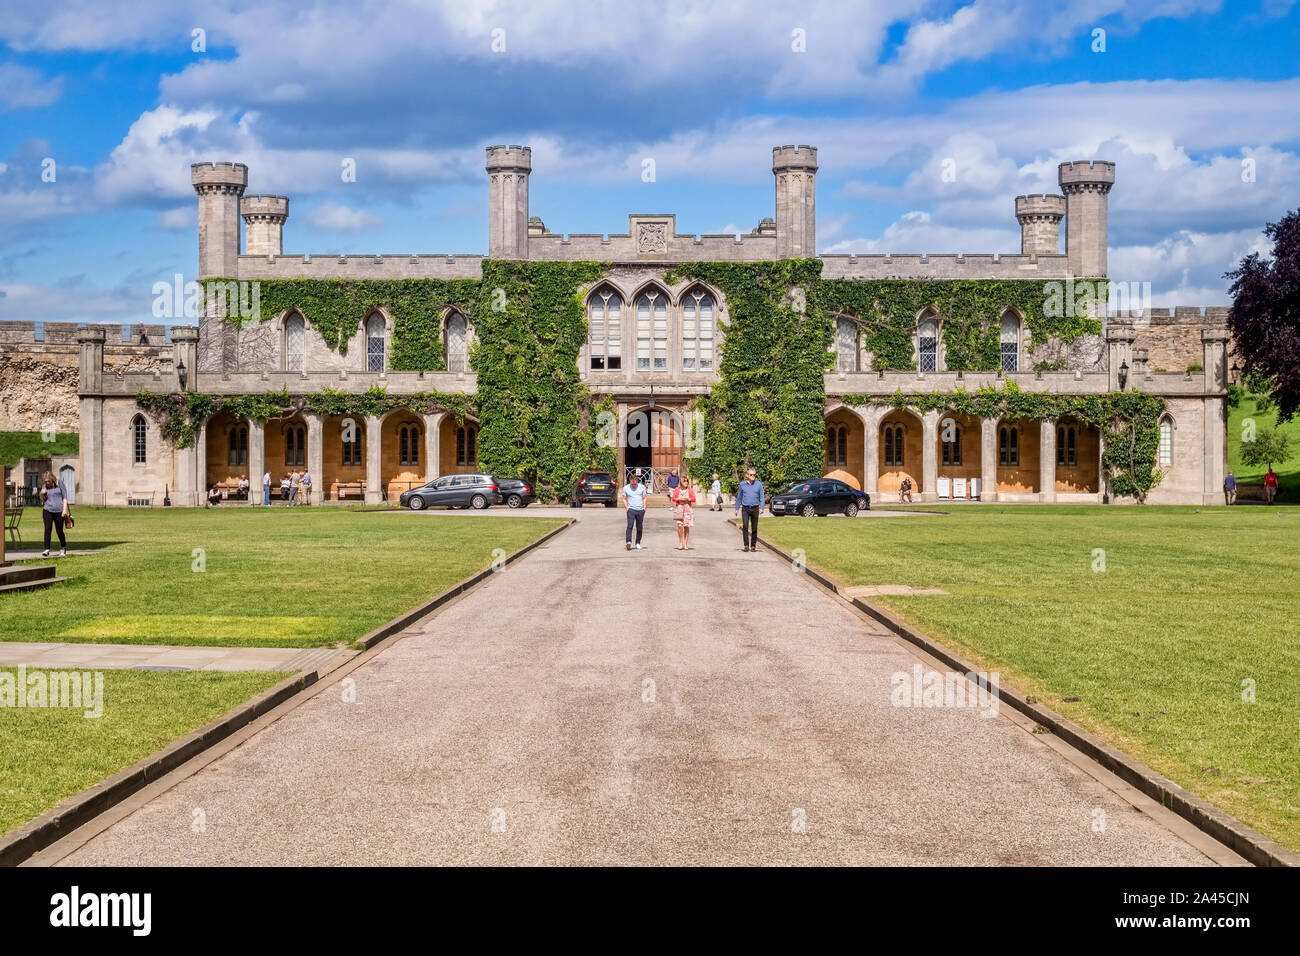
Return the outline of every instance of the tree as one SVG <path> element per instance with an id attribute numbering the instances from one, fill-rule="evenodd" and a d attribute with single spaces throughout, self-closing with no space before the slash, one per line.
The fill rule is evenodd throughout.
<path id="1" fill-rule="evenodd" d="M 1245 375 L 1262 376 L 1269 383 L 1269 390 L 1278 407 L 1278 422 L 1288 421 L 1300 407 L 1300 210 L 1289 212 L 1280 222 L 1268 224 L 1263 232 L 1273 243 L 1272 258 L 1264 258 L 1254 252 L 1242 259 L 1238 268 L 1225 274 L 1232 282 L 1233 304 L 1227 323 L 1234 342 L 1234 355 L 1240 360 Z"/>
<path id="2" fill-rule="evenodd" d="M 1265 463 L 1271 471 L 1274 462 L 1283 463 L 1292 455 L 1291 437 L 1284 433 L 1270 429 L 1258 431 L 1254 441 L 1242 442 L 1241 460 L 1244 465 L 1255 467 Z"/>

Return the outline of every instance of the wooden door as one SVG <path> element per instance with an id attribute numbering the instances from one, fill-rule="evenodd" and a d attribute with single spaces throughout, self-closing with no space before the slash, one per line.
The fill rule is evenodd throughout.
<path id="1" fill-rule="evenodd" d="M 669 412 L 659 412 L 653 415 L 652 429 L 651 464 L 656 470 L 660 469 L 681 468 L 682 444 L 678 428 Z"/>

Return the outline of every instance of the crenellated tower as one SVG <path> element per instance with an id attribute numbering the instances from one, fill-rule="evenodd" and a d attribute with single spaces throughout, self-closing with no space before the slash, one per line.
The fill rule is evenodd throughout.
<path id="1" fill-rule="evenodd" d="M 1108 218 L 1108 194 L 1115 182 L 1115 163 L 1106 161 L 1078 161 L 1061 163 L 1058 168 L 1059 185 L 1066 200 L 1066 251 L 1072 275 L 1082 277 L 1103 277 L 1107 275 Z"/>
<path id="2" fill-rule="evenodd" d="M 531 148 L 517 145 L 486 147 L 486 169 L 489 175 L 489 256 L 495 258 L 528 259 L 528 228 L 529 214 L 528 181 L 531 170 Z"/>
<path id="3" fill-rule="evenodd" d="M 289 201 L 287 197 L 272 195 L 244 196 L 240 203 L 240 212 L 245 224 L 245 244 L 246 254 L 252 256 L 282 256 L 282 231 L 288 215 Z"/>
<path id="4" fill-rule="evenodd" d="M 772 168 L 776 184 L 776 228 L 777 254 L 779 258 L 809 258 L 816 256 L 815 229 L 815 178 L 817 167 L 817 148 L 805 145 L 773 147 Z"/>
<path id="5" fill-rule="evenodd" d="M 240 250 L 239 207 L 241 197 L 247 185 L 247 168 L 244 164 L 229 162 L 192 163 L 191 170 L 192 185 L 198 195 L 199 267 L 199 279 L 219 276 L 228 277 L 236 275 Z"/>
<path id="6" fill-rule="evenodd" d="M 1015 201 L 1015 215 L 1021 227 L 1022 235 L 1021 254 L 1026 255 L 1059 255 L 1059 244 L 1060 224 L 1066 213 L 1066 198 L 1060 195 L 1036 194 L 1016 196 Z"/>

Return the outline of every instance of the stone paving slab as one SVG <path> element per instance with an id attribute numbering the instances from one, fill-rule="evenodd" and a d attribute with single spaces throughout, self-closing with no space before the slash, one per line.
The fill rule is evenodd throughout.
<path id="1" fill-rule="evenodd" d="M 975 707 L 895 707 L 895 678 L 922 663 L 913 651 L 849 610 L 767 552 L 745 553 L 724 515 L 698 514 L 692 552 L 678 552 L 668 513 L 647 515 L 645 551 L 623 550 L 621 512 L 590 508 L 573 528 L 422 623 L 352 672 L 349 694 L 328 680 L 311 699 L 101 832 L 62 861 L 70 865 L 657 864 L 901 864 L 1206 865 L 1211 859 L 1175 832 L 1155 807 L 1146 813 L 1007 713 L 984 717 Z M 206 832 L 190 829 L 195 807 L 205 810 Z"/>
<path id="2" fill-rule="evenodd" d="M 128 669 L 142 667 L 193 670 L 243 671 L 293 671 L 311 669 L 343 652 L 335 648 L 258 648 L 146 645 L 0 642 L 0 667 L 26 666 L 32 668 Z"/>

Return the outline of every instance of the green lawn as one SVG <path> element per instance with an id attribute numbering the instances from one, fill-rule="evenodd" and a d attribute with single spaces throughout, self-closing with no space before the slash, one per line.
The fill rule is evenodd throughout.
<path id="1" fill-rule="evenodd" d="M 1279 842 L 1300 850 L 1300 650 L 1295 613 L 1300 604 L 1300 509 L 1155 507 L 958 506 L 942 517 L 764 519 L 763 534 L 785 548 L 805 548 L 808 563 L 848 585 L 898 584 L 941 588 L 951 595 L 870 598 L 1006 680 Z M 1254 680 L 1256 702 L 1243 702 L 1245 680 Z M 1094 571 L 1094 549 L 1104 549 L 1105 571 Z"/>
<path id="2" fill-rule="evenodd" d="M 104 671 L 102 716 L 89 719 L 76 709 L 0 707 L 0 834 L 8 831 L 73 795 L 145 757 L 284 679 L 288 674 L 264 672 L 164 672 Z M 15 669 L 0 669 L 14 675 Z"/>
<path id="3" fill-rule="evenodd" d="M 79 435 L 75 433 L 55 433 L 55 442 L 46 442 L 42 440 L 42 433 L 38 431 L 0 431 L 0 466 L 14 466 L 18 460 L 27 457 L 48 457 L 52 455 L 76 454 L 79 449 Z M 22 475 L 14 477 L 18 484 L 22 483 Z"/>
<path id="4" fill-rule="evenodd" d="M 1243 422 L 1248 417 L 1254 419 L 1256 430 L 1276 429 L 1276 408 L 1266 412 L 1258 412 L 1255 398 L 1248 396 L 1243 399 L 1237 408 L 1230 409 L 1227 431 L 1228 457 L 1227 468 L 1233 471 L 1240 483 L 1262 485 L 1267 466 L 1248 467 L 1241 464 L 1241 454 Z M 1285 502 L 1300 502 L 1300 415 L 1279 428 L 1283 432 L 1290 435 L 1295 450 L 1288 462 L 1275 462 L 1274 466 L 1279 478 L 1279 500 Z"/>
<path id="5" fill-rule="evenodd" d="M 352 641 L 494 562 L 494 548 L 512 552 L 562 523 L 560 519 L 363 512 L 338 508 L 217 508 L 211 509 L 74 509 L 77 521 L 68 545 L 75 549 L 105 548 L 104 553 L 57 559 L 58 572 L 72 579 L 49 589 L 5 595 L 0 601 L 0 641 L 49 641 L 250 646 L 323 646 Z M 28 509 L 23 521 L 29 543 L 40 531 L 37 509 Z"/>

